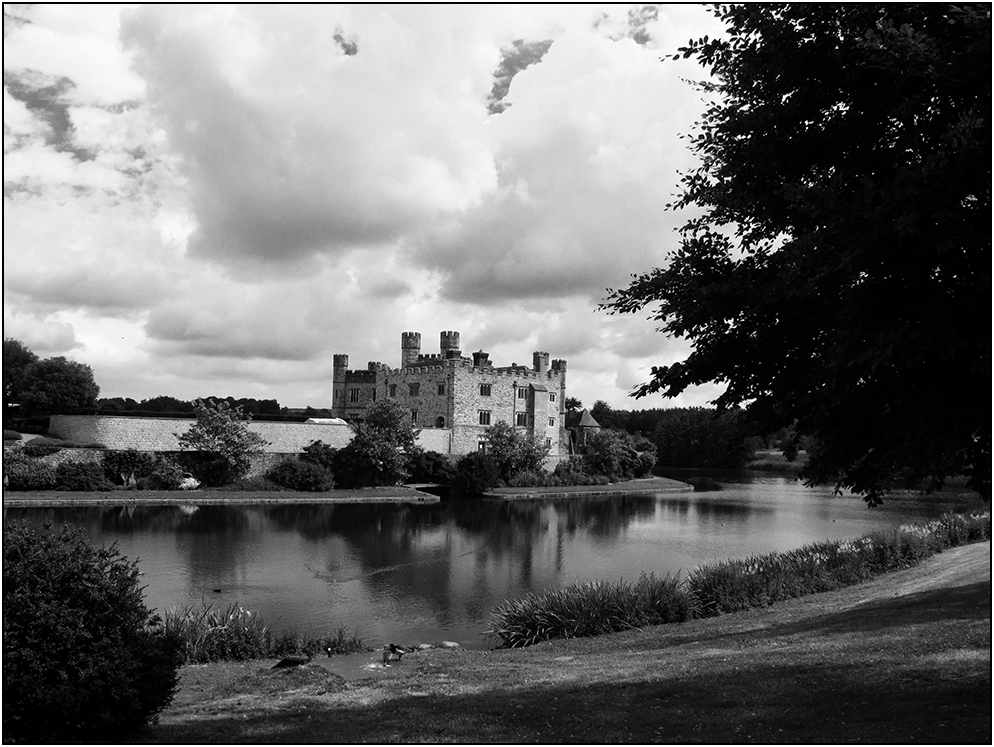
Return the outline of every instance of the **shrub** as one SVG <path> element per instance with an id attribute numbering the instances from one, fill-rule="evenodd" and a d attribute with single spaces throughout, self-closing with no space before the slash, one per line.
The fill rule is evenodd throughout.
<path id="1" fill-rule="evenodd" d="M 5 527 L 3 549 L 3 725 L 5 742 L 117 741 L 152 721 L 171 700 L 176 686 L 180 647 L 176 638 L 164 632 L 157 617 L 144 605 L 138 565 L 125 559 L 114 547 L 94 549 L 78 529 L 64 528 L 56 534 L 48 525 L 39 534 L 26 523 Z"/>
<path id="2" fill-rule="evenodd" d="M 498 483 L 499 477 L 499 470 L 497 465 L 489 454 L 482 452 L 472 452 L 465 455 L 457 462 L 455 475 L 452 482 L 452 486 L 455 491 L 467 495 L 481 495 Z"/>
<path id="3" fill-rule="evenodd" d="M 105 453 L 102 460 L 104 472 L 107 478 L 116 485 L 122 485 L 133 488 L 137 483 L 138 479 L 148 477 L 156 467 L 156 460 L 154 455 L 131 448 L 126 450 L 112 450 Z"/>
<path id="4" fill-rule="evenodd" d="M 423 483 L 450 484 L 455 475 L 456 470 L 451 460 L 446 456 L 438 452 L 427 450 L 419 447 L 415 447 L 407 453 L 406 469 L 412 482 Z"/>
<path id="5" fill-rule="evenodd" d="M 636 583 L 620 581 L 616 583 L 601 581 L 578 583 L 540 594 L 530 594 L 519 600 L 502 602 L 493 612 L 493 619 L 485 635 L 499 639 L 508 647 L 523 647 L 547 639 L 590 636 L 653 625 L 686 621 L 694 615 L 693 601 L 675 577 L 668 575 L 660 579 L 653 574 L 642 573 Z"/>
<path id="6" fill-rule="evenodd" d="M 331 471 L 313 462 L 305 461 L 292 457 L 283 460 L 269 470 L 266 476 L 270 480 L 291 490 L 311 492 L 324 492 L 332 489 L 335 483 Z"/>
<path id="7" fill-rule="evenodd" d="M 319 440 L 316 440 L 304 448 L 302 453 L 299 458 L 305 462 L 309 462 L 333 472 L 335 456 L 337 449 Z"/>
<path id="8" fill-rule="evenodd" d="M 5 429 L 3 429 L 3 441 L 18 441 L 22 439 L 22 434 L 16 431 Z"/>
<path id="9" fill-rule="evenodd" d="M 102 464 L 90 462 L 78 463 L 68 462 L 58 465 L 55 469 L 55 490 L 66 491 L 91 491 L 114 490 L 115 485 L 106 478 Z"/>
<path id="10" fill-rule="evenodd" d="M 43 443 L 36 443 L 37 440 L 25 444 L 22 449 L 23 453 L 27 456 L 35 458 L 39 458 L 53 454 L 61 451 L 62 446 L 53 444 Z"/>
<path id="11" fill-rule="evenodd" d="M 336 451 L 334 457 L 334 474 L 341 487 L 352 488 L 398 484 L 407 478 L 404 454 L 393 443 L 379 438 L 377 432 L 361 424 L 357 427 L 351 443 Z"/>
<path id="12" fill-rule="evenodd" d="M 182 488 L 187 477 L 187 473 L 170 457 L 160 455 L 155 458 L 152 469 L 148 475 L 138 479 L 137 486 L 143 490 L 178 490 Z"/>
<path id="13" fill-rule="evenodd" d="M 37 459 L 31 458 L 23 454 L 23 449 L 5 450 L 3 463 L 4 481 L 4 488 L 15 491 L 40 490 L 53 490 L 56 482 L 55 471 L 53 467 Z"/>

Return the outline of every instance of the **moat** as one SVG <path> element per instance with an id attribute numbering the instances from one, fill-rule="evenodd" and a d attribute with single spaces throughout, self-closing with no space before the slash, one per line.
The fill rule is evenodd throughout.
<path id="1" fill-rule="evenodd" d="M 704 562 L 792 548 L 815 541 L 854 536 L 879 528 L 930 519 L 959 504 L 980 505 L 979 499 L 895 500 L 871 511 L 857 498 L 833 495 L 828 488 L 806 488 L 788 477 L 740 473 L 715 475 L 723 490 L 712 492 L 535 499 L 511 501 L 447 500 L 435 504 L 393 503 L 313 505 L 195 506 L 125 506 L 45 509 L 5 507 L 4 520 L 77 524 L 97 543 L 116 543 L 125 556 L 140 559 L 147 604 L 158 609 L 207 601 L 224 606 L 236 602 L 261 615 L 275 629 L 290 628 L 312 633 L 333 632 L 342 624 L 372 645 L 453 640 L 467 647 L 482 648 L 490 611 L 498 602 L 579 579 L 637 579 L 640 572 L 681 574 Z M 690 473 L 673 473 L 671 477 L 684 480 Z"/>

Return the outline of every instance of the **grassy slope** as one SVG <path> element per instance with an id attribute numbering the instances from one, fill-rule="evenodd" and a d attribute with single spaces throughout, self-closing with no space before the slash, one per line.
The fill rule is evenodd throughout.
<path id="1" fill-rule="evenodd" d="M 947 551 L 921 565 L 855 587 L 786 602 L 764 610 L 589 639 L 556 642 L 514 651 L 429 651 L 407 656 L 402 664 L 345 679 L 315 664 L 296 670 L 270 670 L 271 662 L 186 667 L 177 699 L 146 739 L 152 742 L 454 742 L 458 743 L 751 742 L 991 743 L 991 546 L 989 542 Z"/>

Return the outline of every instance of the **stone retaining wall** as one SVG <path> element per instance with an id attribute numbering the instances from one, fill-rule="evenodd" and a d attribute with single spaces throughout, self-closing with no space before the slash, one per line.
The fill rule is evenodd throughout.
<path id="1" fill-rule="evenodd" d="M 194 420 L 182 418 L 153 418 L 93 415 L 53 415 L 50 419 L 49 432 L 52 436 L 81 444 L 98 443 L 109 449 L 121 450 L 131 448 L 141 451 L 179 451 L 178 435 L 189 429 Z M 291 454 L 301 452 L 306 445 L 319 440 L 335 448 L 342 448 L 352 440 L 352 430 L 348 425 L 338 424 L 250 421 L 249 428 L 269 442 L 263 452 L 271 454 Z M 424 449 L 450 454 L 451 429 L 423 429 L 417 441 Z"/>

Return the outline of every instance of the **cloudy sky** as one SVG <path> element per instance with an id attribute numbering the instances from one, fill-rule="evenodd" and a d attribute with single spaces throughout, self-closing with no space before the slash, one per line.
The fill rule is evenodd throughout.
<path id="1" fill-rule="evenodd" d="M 701 6 L 520 5 L 190 6 L 4 5 L 4 336 L 19 339 L 42 357 L 61 355 L 91 365 L 103 397 L 194 397 L 212 394 L 277 399 L 286 407 L 329 406 L 333 353 L 348 352 L 353 369 L 373 360 L 399 366 L 401 331 L 420 331 L 425 352 L 437 352 L 439 330 L 459 330 L 464 352 L 487 350 L 494 364 L 529 363 L 535 349 L 569 361 L 569 392 L 589 406 L 598 398 L 623 409 L 704 404 L 718 392 L 707 386 L 675 400 L 627 397 L 654 364 L 672 363 L 688 354 L 686 342 L 665 339 L 644 316 L 610 316 L 595 309 L 610 289 L 663 262 L 682 217 L 664 210 L 678 183 L 677 172 L 694 164 L 678 134 L 689 131 L 703 104 L 685 79 L 703 76 L 690 62 L 661 61 L 689 39 L 720 30 Z"/>

